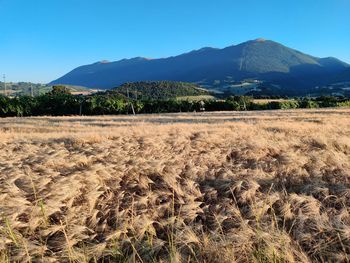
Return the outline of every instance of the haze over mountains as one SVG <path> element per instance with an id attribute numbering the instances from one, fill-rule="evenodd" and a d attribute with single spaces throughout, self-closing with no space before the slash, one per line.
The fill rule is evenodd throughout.
<path id="1" fill-rule="evenodd" d="M 195 82 L 209 89 L 213 89 L 217 91 L 229 91 L 233 93 L 269 92 L 283 94 L 304 94 L 308 92 L 312 92 L 321 87 L 331 88 L 338 82 L 345 82 L 345 89 L 350 81 L 350 65 L 332 57 L 318 58 L 287 47 L 274 41 L 258 39 L 220 49 L 207 47 L 172 57 L 157 59 L 150 59 L 139 57 L 112 62 L 103 61 L 79 67 L 49 84 L 64 84 L 84 86 L 94 88 L 110 89 L 126 82 L 164 80 Z"/>

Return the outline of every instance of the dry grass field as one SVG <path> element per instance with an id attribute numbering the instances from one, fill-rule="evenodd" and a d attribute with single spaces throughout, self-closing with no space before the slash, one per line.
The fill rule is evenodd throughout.
<path id="1" fill-rule="evenodd" d="M 132 116 L 0 118 L 0 262 L 237 262 L 350 262 L 350 109 L 199 113 Z"/>

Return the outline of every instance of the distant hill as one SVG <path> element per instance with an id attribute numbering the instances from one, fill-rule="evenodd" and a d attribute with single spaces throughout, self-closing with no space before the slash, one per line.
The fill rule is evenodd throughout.
<path id="1" fill-rule="evenodd" d="M 140 82 L 126 83 L 120 86 L 109 91 L 108 93 L 118 93 L 131 98 L 137 98 L 142 100 L 155 99 L 166 99 L 182 97 L 191 96 L 196 96 L 209 95 L 209 92 L 192 83 L 177 82 L 171 81 L 152 81 L 148 82 Z"/>
<path id="2" fill-rule="evenodd" d="M 335 58 L 318 58 L 287 47 L 274 41 L 258 39 L 220 49 L 207 47 L 177 56 L 160 59 L 148 59 L 140 57 L 112 62 L 100 62 L 76 68 L 62 77 L 52 82 L 51 84 L 64 84 L 79 85 L 94 88 L 109 89 L 127 82 L 168 80 L 190 82 L 196 83 L 208 89 L 214 89 L 220 91 L 229 91 L 236 94 L 236 88 L 244 84 L 246 90 L 241 88 L 239 92 L 248 92 L 252 90 L 259 93 L 268 90 L 279 93 L 288 94 L 304 94 L 315 87 L 331 84 L 338 75 L 343 73 L 342 78 L 350 81 L 349 65 Z M 253 83 L 249 89 L 247 83 Z"/>
<path id="3" fill-rule="evenodd" d="M 8 96 L 21 96 L 26 95 L 30 96 L 31 95 L 36 96 L 47 93 L 47 92 L 51 91 L 52 87 L 51 85 L 42 84 L 38 83 L 24 82 L 7 82 L 6 85 L 6 92 Z M 92 90 L 88 88 L 79 86 L 76 86 L 66 85 L 72 94 L 89 94 L 93 92 L 98 90 Z M 3 82 L 0 82 L 0 95 L 4 94 L 4 88 Z"/>
<path id="4" fill-rule="evenodd" d="M 45 93 L 50 90 L 50 86 L 43 84 L 34 83 L 28 82 L 6 82 L 6 94 L 9 96 L 15 96 L 30 95 L 34 94 L 33 95 L 37 96 L 37 95 Z M 4 85 L 3 82 L 0 82 L 0 95 L 2 95 L 5 93 L 4 89 Z"/>

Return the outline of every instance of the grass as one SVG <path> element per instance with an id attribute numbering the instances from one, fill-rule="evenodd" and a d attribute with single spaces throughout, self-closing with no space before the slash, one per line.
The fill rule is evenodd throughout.
<path id="1" fill-rule="evenodd" d="M 176 114 L 125 116 L 3 118 L 0 122 L 0 262 L 348 262 L 350 255 L 349 175 L 350 171 L 350 108 L 276 111 L 189 113 Z"/>

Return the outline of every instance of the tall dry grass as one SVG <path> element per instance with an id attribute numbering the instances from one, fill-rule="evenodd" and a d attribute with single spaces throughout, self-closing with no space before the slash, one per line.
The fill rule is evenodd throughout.
<path id="1" fill-rule="evenodd" d="M 256 262 L 347 262 L 350 258 L 350 181 L 350 109 L 308 110 L 257 112 L 149 115 L 144 116 L 10 118 L 0 120 L 0 262 Z"/>

